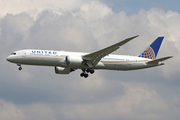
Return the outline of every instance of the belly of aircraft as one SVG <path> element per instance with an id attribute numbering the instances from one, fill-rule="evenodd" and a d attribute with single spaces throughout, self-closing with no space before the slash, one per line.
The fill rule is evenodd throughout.
<path id="1" fill-rule="evenodd" d="M 127 62 L 123 63 L 124 62 L 120 63 L 104 63 L 104 66 L 100 66 L 98 65 L 94 68 L 96 69 L 100 69 L 115 70 L 128 70 L 141 69 L 145 67 L 147 65 L 143 62 Z"/>

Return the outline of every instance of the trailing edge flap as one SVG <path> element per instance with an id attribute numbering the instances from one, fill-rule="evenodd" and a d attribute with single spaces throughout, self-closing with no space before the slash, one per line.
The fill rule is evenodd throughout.
<path id="1" fill-rule="evenodd" d="M 99 61 L 105 56 L 117 50 L 118 48 L 119 50 L 119 47 L 123 45 L 133 39 L 139 36 L 138 34 L 137 36 L 136 36 L 129 38 L 126 39 L 120 42 L 108 47 L 103 49 L 89 54 L 82 56 L 82 57 L 88 65 L 89 67 L 96 66 Z"/>
<path id="2" fill-rule="evenodd" d="M 172 56 L 167 56 L 169 57 L 159 58 L 161 59 L 156 59 L 152 61 L 147 62 L 148 64 L 152 64 L 161 62 L 168 59 L 174 57 Z"/>

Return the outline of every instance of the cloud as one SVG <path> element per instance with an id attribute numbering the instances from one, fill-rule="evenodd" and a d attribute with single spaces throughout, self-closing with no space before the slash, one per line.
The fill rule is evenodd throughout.
<path id="1" fill-rule="evenodd" d="M 145 84 L 141 84 L 133 82 L 134 83 L 127 83 L 119 82 L 119 86 L 120 85 L 124 86 L 125 93 L 121 95 L 120 94 L 112 98 L 102 102 L 102 101 L 79 103 L 47 103 L 39 102 L 33 103 L 26 105 L 15 105 L 10 102 L 6 102 L 5 100 L 1 100 L 1 104 L 0 113 L 2 118 L 7 119 L 15 119 L 19 120 L 24 119 L 28 120 L 33 119 L 53 119 L 51 120 L 60 119 L 65 119 L 63 120 L 72 119 L 127 119 L 146 119 L 148 120 L 153 119 L 157 120 L 162 119 L 169 119 L 176 118 L 176 114 L 178 114 L 180 110 L 178 106 L 179 104 L 179 97 L 175 96 L 169 99 L 163 99 L 154 89 L 151 85 Z"/>
<path id="2" fill-rule="evenodd" d="M 175 116 L 180 110 L 177 106 L 174 106 L 178 103 L 179 105 L 179 98 L 175 96 L 171 99 L 166 100 L 161 97 L 153 88 L 153 87 L 147 84 L 127 83 L 121 83 L 123 82 L 119 83 L 124 86 L 125 92 L 123 95 L 116 96 L 116 97 L 110 100 L 107 100 L 103 102 L 101 101 L 91 102 L 81 103 L 77 103 L 51 104 L 39 103 L 31 104 L 25 107 L 21 107 L 21 108 L 24 112 L 25 116 L 27 113 L 27 119 L 32 119 L 35 117 L 39 119 L 46 119 L 46 117 L 53 120 L 55 115 L 57 119 L 66 119 L 64 120 L 72 119 L 76 120 L 77 119 L 111 119 L 130 119 L 128 120 L 135 119 L 145 119 L 149 120 L 153 119 L 157 120 L 162 119 L 169 119 L 176 118 Z"/>
<path id="3" fill-rule="evenodd" d="M 53 110 L 51 106 L 47 104 L 43 103 L 35 103 L 25 106 L 21 106 L 19 107 L 23 112 L 26 117 L 25 119 L 27 120 L 31 120 L 33 119 L 37 120 L 37 119 L 52 120 L 56 120 L 56 118 Z"/>
<path id="4" fill-rule="evenodd" d="M 80 11 L 80 13 L 82 17 L 86 19 L 87 23 L 91 22 L 92 21 L 97 21 L 98 19 L 102 19 L 106 16 L 110 14 L 112 14 L 112 10 L 108 7 L 106 7 L 108 6 L 99 2 L 93 2 L 95 1 L 91 2 L 91 4 L 83 4 L 80 8 L 81 13 Z"/>
<path id="5" fill-rule="evenodd" d="M 65 0 L 67 1 L 57 0 L 50 1 L 48 0 L 37 0 L 39 1 L 31 0 L 25 0 L 27 1 L 22 0 L 18 0 L 14 1 L 10 0 L 1 0 L 0 3 L 0 11 L 1 9 L 0 17 L 4 17 L 7 13 L 15 14 L 19 14 L 25 11 L 29 13 L 33 18 L 36 18 L 37 15 L 43 11 L 47 9 L 60 9 L 68 11 L 72 11 L 78 9 L 79 9 L 80 6 L 85 3 L 88 3 L 92 0 Z"/>
<path id="6" fill-rule="evenodd" d="M 24 116 L 22 111 L 20 110 L 22 109 L 17 108 L 19 107 L 13 104 L 14 103 L 3 101 L 5 100 L 0 99 L 0 113 L 1 119 L 6 120 L 13 120 L 11 119 L 18 120 L 23 120 L 25 116 Z"/>
<path id="7" fill-rule="evenodd" d="M 130 119 L 159 119 L 174 119 L 178 118 L 180 109 L 179 108 L 180 99 L 179 92 L 179 73 L 180 69 L 178 66 L 180 58 L 179 54 L 180 50 L 179 37 L 178 31 L 179 27 L 179 13 L 172 11 L 165 12 L 160 9 L 140 10 L 137 14 L 127 15 L 125 11 L 120 11 L 119 13 L 115 13 L 105 4 L 101 2 L 88 0 L 84 1 L 80 0 L 66 1 L 55 0 L 50 3 L 47 1 L 17 1 L 17 3 L 6 1 L 1 1 L 3 7 L 0 7 L 3 11 L 0 16 L 0 41 L 1 59 L 0 68 L 2 69 L 0 75 L 0 97 L 1 111 L 13 115 L 8 117 L 5 113 L 4 119 L 11 119 L 12 116 L 15 119 L 65 119 Z M 41 49 L 90 52 L 95 51 L 120 41 L 124 39 L 139 34 L 140 36 L 129 43 L 121 47 L 115 54 L 122 54 L 137 55 L 156 39 L 159 36 L 165 36 L 164 40 L 158 55 L 159 58 L 170 55 L 175 56 L 171 59 L 165 61 L 165 66 L 143 70 L 127 72 L 113 71 L 97 71 L 87 79 L 83 79 L 78 75 L 82 72 L 78 70 L 68 75 L 56 75 L 54 72 L 54 67 L 23 66 L 23 71 L 18 71 L 16 65 L 8 63 L 5 59 L 10 53 L 16 50 L 31 48 Z M 32 11 L 38 11 L 33 13 Z"/>

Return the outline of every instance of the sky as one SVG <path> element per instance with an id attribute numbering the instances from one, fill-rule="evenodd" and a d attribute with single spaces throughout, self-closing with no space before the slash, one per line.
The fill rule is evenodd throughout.
<path id="1" fill-rule="evenodd" d="M 0 0 L 0 62 L 0 115 L 3 120 L 68 120 L 138 120 L 167 120 L 171 119 L 176 120 L 180 120 L 180 69 L 179 65 L 180 57 L 180 23 L 180 10 L 178 0 L 119 0 L 58 0 L 18 0 L 14 1 L 10 0 Z M 54 67 L 33 66 L 23 65 L 23 70 L 19 71 L 17 65 L 6 61 L 6 57 L 16 50 L 27 49 L 66 50 L 64 51 L 93 52 L 138 34 L 140 36 L 125 45 L 112 54 L 138 55 L 159 36 L 165 36 L 159 52 L 157 58 L 168 56 L 174 57 L 166 61 L 164 66 L 140 70 L 130 71 L 122 71 L 96 70 L 94 74 L 85 79 L 80 77 L 81 70 L 77 70 L 67 75 L 59 75 L 54 73 Z"/>
<path id="2" fill-rule="evenodd" d="M 150 0 L 152 1 L 146 0 L 101 0 L 101 2 L 103 2 L 107 4 L 115 13 L 118 13 L 120 11 L 126 11 L 126 14 L 130 15 L 136 13 L 140 10 L 142 9 L 147 10 L 151 9 L 152 8 L 156 8 L 163 9 L 166 13 L 169 10 L 176 11 L 180 11 L 180 9 L 178 5 L 179 3 L 180 5 L 180 1 L 178 0 L 171 0 L 173 1 L 165 0 Z"/>

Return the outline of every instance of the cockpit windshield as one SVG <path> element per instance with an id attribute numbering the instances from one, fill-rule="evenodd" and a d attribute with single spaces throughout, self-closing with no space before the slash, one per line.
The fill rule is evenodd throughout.
<path id="1" fill-rule="evenodd" d="M 16 55 L 16 53 L 11 53 L 11 55 Z"/>

